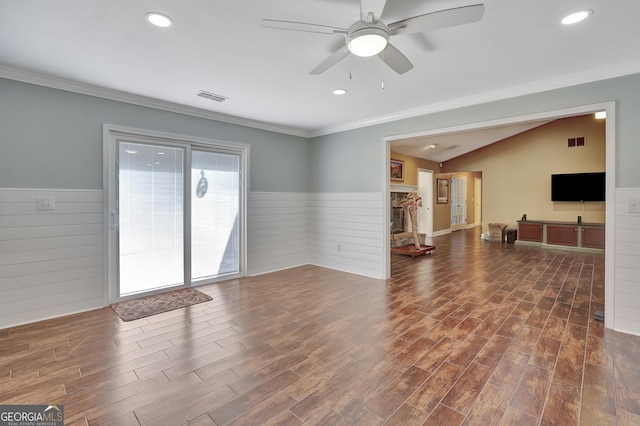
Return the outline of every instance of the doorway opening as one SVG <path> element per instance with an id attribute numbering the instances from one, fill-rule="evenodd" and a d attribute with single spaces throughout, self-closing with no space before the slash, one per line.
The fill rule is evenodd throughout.
<path id="1" fill-rule="evenodd" d="M 446 135 L 465 132 L 479 131 L 496 127 L 531 123 L 537 121 L 565 118 L 605 111 L 607 118 L 605 123 L 606 169 L 606 187 L 607 199 L 605 203 L 606 216 L 605 231 L 606 235 L 605 268 L 605 327 L 611 328 L 613 324 L 613 313 L 615 289 L 614 270 L 615 218 L 615 103 L 610 101 L 601 103 L 548 111 L 468 124 L 391 136 L 382 139 L 385 155 L 381 167 L 384 167 L 384 186 L 388 194 L 389 188 L 389 167 L 390 153 L 393 145 L 394 152 L 399 152 L 396 143 L 405 140 L 427 136 Z M 389 249 L 385 248 L 387 262 L 385 262 L 383 274 L 384 278 L 390 278 L 391 271 Z M 488 220 L 483 215 L 482 220 Z M 438 230 L 433 231 L 438 236 Z M 483 200 L 486 204 L 486 196 Z M 389 209 L 384 209 L 385 213 Z"/>

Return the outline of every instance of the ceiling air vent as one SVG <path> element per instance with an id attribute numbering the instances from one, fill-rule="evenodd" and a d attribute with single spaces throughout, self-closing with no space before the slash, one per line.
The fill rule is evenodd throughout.
<path id="1" fill-rule="evenodd" d="M 198 93 L 198 96 L 218 102 L 222 102 L 228 99 L 228 98 L 221 95 L 216 94 L 202 90 Z"/>

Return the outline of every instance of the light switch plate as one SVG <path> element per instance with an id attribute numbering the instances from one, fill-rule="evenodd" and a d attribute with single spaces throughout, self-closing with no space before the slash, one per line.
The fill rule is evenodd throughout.
<path id="1" fill-rule="evenodd" d="M 631 213 L 640 213 L 640 199 L 629 199 L 628 202 L 628 212 Z"/>

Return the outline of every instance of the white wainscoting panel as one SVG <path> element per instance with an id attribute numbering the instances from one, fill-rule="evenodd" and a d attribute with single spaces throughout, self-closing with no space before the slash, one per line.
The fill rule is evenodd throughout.
<path id="1" fill-rule="evenodd" d="M 102 190 L 0 189 L 0 329 L 13 326 L 98 308 L 104 306 L 103 225 Z M 253 192 L 248 195 L 247 234 L 247 275 L 255 275 L 310 264 L 383 279 L 384 269 L 383 201 L 381 193 L 275 193 Z M 37 198 L 52 197 L 55 203 L 54 210 L 37 210 Z"/>
<path id="2" fill-rule="evenodd" d="M 311 262 L 316 265 L 380 279 L 384 278 L 384 232 L 383 197 L 382 193 L 368 193 L 318 193 L 310 194 L 309 227 L 309 243 Z"/>
<path id="3" fill-rule="evenodd" d="M 256 275 L 303 265 L 310 263 L 309 252 L 309 195 L 305 193 L 290 193 L 250 192 L 248 196 L 247 223 L 247 275 Z"/>
<path id="4" fill-rule="evenodd" d="M 616 190 L 615 221 L 615 265 L 614 276 L 615 283 L 614 306 L 614 329 L 620 331 L 640 336 L 640 213 L 629 212 L 629 200 L 640 200 L 640 188 L 620 188 Z"/>
<path id="5" fill-rule="evenodd" d="M 0 189 L 0 328 L 22 324 L 102 307 L 104 303 L 102 216 L 102 190 Z M 55 204 L 54 210 L 37 210 L 37 199 L 42 197 L 52 198 Z"/>
<path id="6" fill-rule="evenodd" d="M 320 266 L 377 278 L 384 278 L 384 255 L 382 193 L 277 193 L 251 192 L 248 198 L 248 275 L 256 275 L 311 263 Z"/>

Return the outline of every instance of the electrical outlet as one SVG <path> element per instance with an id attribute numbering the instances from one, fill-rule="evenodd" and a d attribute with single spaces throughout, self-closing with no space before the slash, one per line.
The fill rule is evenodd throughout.
<path id="1" fill-rule="evenodd" d="M 631 213 L 640 213 L 640 199 L 629 199 L 628 202 L 628 212 Z"/>
<path id="2" fill-rule="evenodd" d="M 36 201 L 37 201 L 37 210 L 54 210 L 55 208 L 55 202 L 54 197 L 38 197 Z"/>

